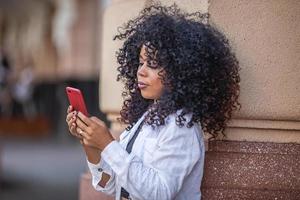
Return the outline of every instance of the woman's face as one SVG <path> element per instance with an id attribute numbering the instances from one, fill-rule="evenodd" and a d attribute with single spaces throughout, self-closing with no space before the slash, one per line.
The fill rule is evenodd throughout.
<path id="1" fill-rule="evenodd" d="M 140 64 L 137 72 L 138 86 L 140 90 L 143 97 L 143 98 L 147 99 L 151 99 L 155 100 L 159 99 L 162 93 L 163 89 L 163 84 L 161 78 L 158 74 L 163 69 L 159 68 L 150 68 L 147 64 L 146 47 L 143 45 L 141 49 L 139 60 Z"/>

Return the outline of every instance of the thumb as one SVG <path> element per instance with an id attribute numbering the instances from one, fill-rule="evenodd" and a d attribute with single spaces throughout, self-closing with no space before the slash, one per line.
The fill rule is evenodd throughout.
<path id="1" fill-rule="evenodd" d="M 105 123 L 101 120 L 94 116 L 93 115 L 90 119 L 95 122 L 101 126 L 105 126 Z"/>

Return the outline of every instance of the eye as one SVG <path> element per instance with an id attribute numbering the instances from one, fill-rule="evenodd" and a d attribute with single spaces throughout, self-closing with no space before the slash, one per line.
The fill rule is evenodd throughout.
<path id="1" fill-rule="evenodd" d="M 138 66 L 140 67 L 145 63 L 142 63 L 140 62 Z"/>
<path id="2" fill-rule="evenodd" d="M 144 63 L 145 62 L 140 61 L 138 66 L 141 67 Z"/>
<path id="3" fill-rule="evenodd" d="M 148 64 L 150 68 L 154 69 L 158 68 L 158 64 L 156 60 L 150 60 Z"/>

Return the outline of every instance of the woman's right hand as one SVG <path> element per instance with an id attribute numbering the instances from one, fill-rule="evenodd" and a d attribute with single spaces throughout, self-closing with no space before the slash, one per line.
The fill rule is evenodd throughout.
<path id="1" fill-rule="evenodd" d="M 76 112 L 71 105 L 70 105 L 67 110 L 66 122 L 67 122 L 69 128 L 69 132 L 74 136 L 81 140 L 84 138 L 77 132 L 77 127 L 76 122 L 77 114 Z"/>
<path id="2" fill-rule="evenodd" d="M 70 105 L 67 110 L 67 114 L 66 121 L 68 125 L 69 129 L 69 131 L 71 134 L 79 139 L 80 139 L 80 143 L 82 144 L 85 151 L 88 159 L 90 163 L 96 164 L 100 162 L 100 150 L 95 148 L 86 146 L 83 142 L 83 137 L 77 132 L 78 128 L 76 124 L 77 112 L 73 109 L 74 108 Z"/>

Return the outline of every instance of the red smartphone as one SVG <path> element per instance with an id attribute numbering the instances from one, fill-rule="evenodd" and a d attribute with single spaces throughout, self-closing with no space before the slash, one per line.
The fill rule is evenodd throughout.
<path id="1" fill-rule="evenodd" d="M 78 111 L 82 112 L 84 115 L 89 116 L 88 112 L 87 111 L 84 99 L 82 93 L 79 89 L 71 87 L 66 87 L 66 92 L 70 103 L 75 110 Z"/>

